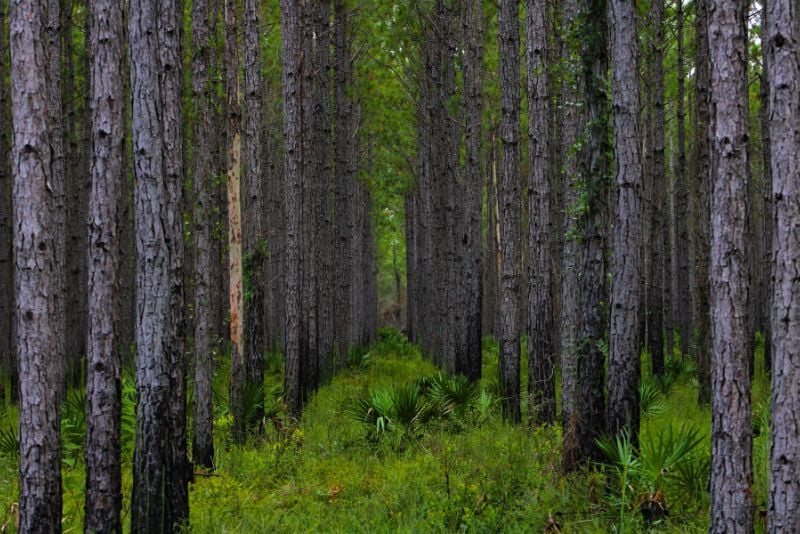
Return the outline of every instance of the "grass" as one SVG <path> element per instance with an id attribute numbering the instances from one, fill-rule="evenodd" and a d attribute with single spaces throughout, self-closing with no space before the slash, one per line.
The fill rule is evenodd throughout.
<path id="1" fill-rule="evenodd" d="M 642 496 L 625 489 L 628 501 L 620 502 L 613 470 L 593 465 L 582 472 L 564 476 L 560 471 L 560 430 L 558 426 L 529 430 L 504 424 L 495 408 L 488 416 L 462 425 L 430 424 L 400 447 L 390 440 L 371 440 L 364 424 L 348 415 L 348 410 L 362 397 L 381 388 L 400 388 L 422 378 L 435 376 L 437 370 L 396 333 L 385 331 L 379 341 L 311 399 L 298 428 L 286 428 L 269 421 L 263 433 L 252 437 L 244 448 L 229 443 L 230 418 L 224 406 L 216 406 L 216 470 L 209 475 L 197 476 L 190 489 L 191 532 L 606 532 L 697 532 L 706 531 L 708 499 L 704 480 L 695 481 L 701 498 L 684 498 L 674 486 L 666 485 L 664 498 L 670 514 L 653 525 L 646 525 L 637 509 Z M 668 392 L 656 399 L 664 408 L 642 418 L 642 441 L 683 425 L 698 429 L 700 442 L 691 454 L 708 459 L 710 411 L 696 407 L 696 383 L 690 373 L 676 377 Z M 64 462 L 64 532 L 82 531 L 83 465 L 79 454 L 76 462 Z M 17 501 L 17 464 L 9 454 L 0 460 L 0 525 L 13 522 L 13 506 Z M 755 489 L 757 507 L 764 508 L 769 433 L 762 430 L 754 445 Z M 485 342 L 484 392 L 496 389 L 496 344 Z M 753 389 L 754 405 L 764 405 L 768 398 L 765 375 L 759 371 Z M 280 394 L 280 366 L 271 366 L 266 386 L 267 395 Z M 0 429 L 16 425 L 16 410 L 3 407 L 0 411 Z M 129 462 L 123 468 L 126 520 L 128 515 L 131 475 Z M 218 391 L 227 391 L 222 375 Z"/>

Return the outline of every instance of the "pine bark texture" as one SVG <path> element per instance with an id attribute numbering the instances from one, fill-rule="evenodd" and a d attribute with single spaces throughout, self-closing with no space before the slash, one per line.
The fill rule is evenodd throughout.
<path id="1" fill-rule="evenodd" d="M 771 151 L 772 199 L 774 203 L 773 276 L 771 325 L 772 362 L 772 387 L 771 454 L 768 530 L 775 533 L 800 530 L 800 433 L 797 416 L 800 411 L 800 369 L 800 282 L 797 274 L 800 255 L 800 143 L 796 132 L 800 131 L 800 54 L 798 50 L 798 5 L 790 0 L 768 0 L 767 7 L 766 41 L 769 69 L 768 73 Z"/>
<path id="2" fill-rule="evenodd" d="M 289 417 L 299 419 L 302 403 L 300 376 L 300 314 L 302 281 L 300 248 L 302 241 L 302 222 L 301 218 L 302 200 L 302 155 L 301 64 L 302 44 L 301 5 L 293 0 L 281 0 L 282 55 L 283 59 L 285 183 L 286 237 L 285 259 L 286 263 L 286 313 L 285 376 L 284 395 Z"/>
<path id="3" fill-rule="evenodd" d="M 616 212 L 613 224 L 612 258 L 611 273 L 612 281 L 609 344 L 608 385 L 608 430 L 613 436 L 626 431 L 635 441 L 639 428 L 639 415 L 640 348 L 638 322 L 640 295 L 644 213 L 642 196 L 643 174 L 641 155 L 639 82 L 635 66 L 637 57 L 636 44 L 635 6 L 627 0 L 610 0 L 608 4 L 609 36 L 611 44 L 612 112 L 615 159 L 614 200 Z"/>
<path id="4" fill-rule="evenodd" d="M 45 21 L 46 12 L 43 1 L 15 0 L 11 5 L 9 19 L 10 70 L 13 131 L 12 153 L 14 246 L 16 355 L 19 367 L 20 395 L 19 413 L 20 433 L 19 527 L 21 532 L 38 533 L 60 532 L 62 501 L 61 493 L 60 426 L 60 369 L 57 337 L 61 334 L 58 324 L 56 294 L 59 288 L 54 231 L 56 220 L 54 191 L 50 188 L 52 154 L 50 142 Z"/>
<path id="5" fill-rule="evenodd" d="M 263 145 L 261 132 L 263 128 L 259 6 L 258 0 L 246 0 L 244 6 L 244 73 L 243 164 L 242 189 L 244 193 L 242 201 L 242 215 L 243 252 L 245 260 L 245 272 L 248 295 L 245 302 L 244 335 L 248 384 L 262 385 L 264 378 L 263 356 L 264 352 L 265 285 L 267 280 L 265 242 L 263 231 L 264 200 L 263 193 Z"/>
<path id="6" fill-rule="evenodd" d="M 54 228 L 66 228 L 66 183 L 61 91 L 61 62 L 62 58 L 60 0 L 47 0 L 46 17 L 46 27 L 47 39 L 46 46 L 47 60 L 48 108 L 49 114 L 48 121 L 51 155 L 49 185 L 53 192 Z M 67 337 L 82 336 L 86 330 L 79 332 L 67 332 L 66 310 L 66 296 L 67 292 L 66 279 L 67 259 L 65 233 L 60 231 L 53 233 L 56 268 L 53 274 L 56 279 L 56 291 L 55 295 L 57 315 L 55 320 L 58 330 L 55 349 L 58 355 L 55 365 L 59 368 L 60 376 L 54 384 L 60 391 L 62 398 L 66 394 L 68 369 L 79 366 L 80 355 L 67 353 L 67 342 Z"/>
<path id="7" fill-rule="evenodd" d="M 0 366 L 4 369 L 0 373 L 0 383 L 10 385 L 10 391 L 1 390 L 4 398 L 10 398 L 16 401 L 18 392 L 17 365 L 14 353 L 14 269 L 13 263 L 12 222 L 12 178 L 10 161 L 11 139 L 11 113 L 9 97 L 8 75 L 10 66 L 6 38 L 7 6 L 5 2 L 0 2 L 0 214 L 0 294 L 6 296 L 0 300 Z"/>
<path id="8" fill-rule="evenodd" d="M 553 345 L 554 309 L 552 290 L 553 268 L 555 264 L 550 245 L 551 234 L 553 230 L 552 215 L 552 166 L 550 158 L 550 68 L 547 62 L 548 36 L 549 32 L 547 0 L 527 0 L 527 45 L 526 52 L 528 75 L 528 108 L 529 112 L 528 141 L 529 166 L 527 196 L 529 220 L 527 237 L 528 347 L 528 377 L 529 419 L 531 423 L 554 423 L 556 418 L 555 363 L 555 349 Z"/>
<path id="9" fill-rule="evenodd" d="M 180 200 L 182 172 L 181 168 L 179 39 L 178 12 L 173 1 L 135 0 L 130 5 L 129 28 L 133 131 L 137 241 L 137 431 L 134 458 L 134 480 L 131 507 L 131 528 L 133 532 L 171 532 L 184 522 L 188 514 L 187 465 L 180 452 L 185 445 L 185 421 L 182 417 L 181 405 L 185 400 L 185 385 L 182 381 L 182 349 L 179 314 L 183 310 L 181 277 L 182 243 Z"/>
<path id="10" fill-rule="evenodd" d="M 213 317 L 212 300 L 214 296 L 212 219 L 213 199 L 212 191 L 213 167 L 211 148 L 212 137 L 210 67 L 211 57 L 208 0 L 194 0 L 192 4 L 192 44 L 194 51 L 192 62 L 192 94 L 196 109 L 193 136 L 194 153 L 193 164 L 193 179 L 194 207 L 193 211 L 195 247 L 194 256 L 194 306 L 194 348 L 195 352 L 194 373 L 194 425 L 192 447 L 192 459 L 197 466 L 212 467 L 214 458 L 212 393 L 213 371 Z"/>
<path id="11" fill-rule="evenodd" d="M 501 299 L 499 312 L 500 320 L 499 342 L 500 348 L 499 360 L 500 386 L 504 419 L 519 423 L 521 418 L 520 403 L 520 360 L 518 295 L 520 255 L 519 247 L 520 239 L 519 217 L 520 197 L 520 147 L 519 114 L 520 100 L 518 0 L 499 0 L 498 16 L 498 32 L 500 56 L 501 120 L 499 132 L 502 145 L 500 164 L 500 189 L 498 197 L 501 213 L 501 252 L 500 283 Z"/>
<path id="12" fill-rule="evenodd" d="M 482 376 L 482 267 L 481 249 L 483 186 L 482 164 L 483 158 L 482 126 L 483 122 L 483 8 L 481 0 L 471 0 L 465 3 L 464 18 L 464 34 L 466 42 L 464 64 L 464 87 L 463 102 L 465 118 L 465 140 L 466 150 L 463 216 L 462 223 L 464 227 L 461 252 L 463 256 L 463 271 L 461 280 L 464 310 L 464 325 L 459 344 L 456 348 L 456 372 L 476 381 Z"/>
<path id="13" fill-rule="evenodd" d="M 711 68 L 712 152 L 711 264 L 710 269 L 711 336 L 714 359 L 712 366 L 712 456 L 710 490 L 711 496 L 710 532 L 744 533 L 753 531 L 752 472 L 752 432 L 750 424 L 750 382 L 749 357 L 751 346 L 748 312 L 748 247 L 746 239 L 748 206 L 747 177 L 748 102 L 744 81 L 747 75 L 746 53 L 747 37 L 745 22 L 747 2 L 743 0 L 731 1 L 711 0 L 709 4 L 709 44 Z"/>
<path id="14" fill-rule="evenodd" d="M 692 315 L 696 321 L 697 337 L 695 342 L 698 361 L 698 402 L 702 405 L 711 404 L 711 357 L 710 288 L 709 270 L 710 258 L 710 237 L 711 161 L 710 130 L 711 126 L 710 73 L 708 29 L 708 12 L 709 0 L 698 0 L 696 6 L 695 33 L 695 62 L 696 66 L 695 87 L 695 148 L 692 205 L 692 215 L 693 233 L 692 243 L 695 260 L 695 294 L 692 300 Z M 677 255 L 678 247 L 675 246 L 673 256 Z M 673 298 L 677 298 L 676 294 L 673 290 Z"/>
<path id="15" fill-rule="evenodd" d="M 649 195 L 650 201 L 649 245 L 650 251 L 647 296 L 647 309 L 640 311 L 640 316 L 646 313 L 647 325 L 647 345 L 651 354 L 652 372 L 656 376 L 664 374 L 664 320 L 665 300 L 664 291 L 666 276 L 667 239 L 665 210 L 666 200 L 665 192 L 666 174 L 665 159 L 664 50 L 666 43 L 664 36 L 664 0 L 653 0 L 651 4 L 651 22 L 653 29 L 653 35 L 651 75 L 653 100 L 652 124 L 644 126 L 650 129 L 650 151 L 652 155 L 652 170 Z"/>
<path id="16" fill-rule="evenodd" d="M 124 58 L 121 37 L 124 33 L 123 7 L 115 0 L 93 0 L 92 5 L 91 55 L 92 59 L 91 82 L 92 151 L 91 166 L 92 187 L 89 205 L 88 259 L 89 305 L 87 348 L 87 387 L 86 490 L 85 531 L 90 532 L 122 532 L 121 515 L 122 499 L 120 446 L 121 368 L 117 330 L 116 301 L 118 297 L 119 259 L 119 199 L 124 178 L 123 149 L 125 139 Z"/>

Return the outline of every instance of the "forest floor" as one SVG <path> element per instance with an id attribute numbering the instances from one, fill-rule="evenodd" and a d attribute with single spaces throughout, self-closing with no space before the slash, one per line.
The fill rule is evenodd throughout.
<path id="1" fill-rule="evenodd" d="M 190 531 L 195 532 L 578 532 L 706 532 L 708 497 L 707 490 L 709 410 L 696 407 L 697 389 L 690 362 L 671 358 L 667 379 L 644 391 L 641 447 L 637 451 L 620 442 L 608 466 L 592 466 L 574 475 L 560 473 L 560 427 L 542 427 L 532 431 L 501 422 L 495 400 L 497 368 L 496 344 L 485 342 L 485 365 L 480 397 L 445 417 L 411 417 L 406 425 L 401 424 L 402 413 L 381 423 L 358 421 L 356 413 L 371 414 L 381 392 L 407 391 L 403 384 L 427 384 L 419 378 L 436 376 L 436 369 L 396 332 L 385 330 L 371 350 L 352 353 L 349 367 L 311 398 L 298 428 L 285 428 L 278 418 L 266 420 L 264 430 L 243 447 L 230 446 L 225 377 L 219 379 L 215 389 L 216 470 L 196 476 L 191 488 Z M 67 398 L 64 413 L 64 532 L 82 532 L 83 472 L 81 442 L 80 393 Z M 16 410 L 0 403 L 0 532 L 12 532 L 17 491 L 17 464 L 11 430 L 16 424 Z M 754 444 L 756 506 L 762 510 L 766 501 L 766 464 L 769 451 L 765 422 L 767 391 L 763 371 L 757 371 L 754 387 L 754 426 L 759 434 Z M 126 379 L 123 408 L 124 514 L 128 511 L 131 482 L 130 461 L 132 450 L 132 384 Z M 267 383 L 267 415 L 280 405 L 269 395 L 280 396 L 280 359 L 271 358 Z M 427 403 L 424 397 L 410 401 L 417 408 Z"/>

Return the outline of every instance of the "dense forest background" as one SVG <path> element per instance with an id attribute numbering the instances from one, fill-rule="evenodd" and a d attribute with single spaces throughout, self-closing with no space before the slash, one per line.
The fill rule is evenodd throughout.
<path id="1" fill-rule="evenodd" d="M 283 531 L 636 531 L 787 532 L 800 529 L 800 438 L 794 414 L 800 407 L 797 367 L 800 328 L 798 158 L 800 58 L 797 5 L 787 0 L 498 0 L 359 1 L 355 0 L 0 0 L 0 459 L 0 532 Z"/>

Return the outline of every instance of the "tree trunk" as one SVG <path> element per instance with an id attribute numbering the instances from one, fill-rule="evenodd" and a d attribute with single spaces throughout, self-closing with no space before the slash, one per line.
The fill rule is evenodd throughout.
<path id="1" fill-rule="evenodd" d="M 711 401 L 711 331 L 710 318 L 709 289 L 710 238 L 709 234 L 710 212 L 711 157 L 709 131 L 711 127 L 709 43 L 708 36 L 708 0 L 698 0 L 695 33 L 696 53 L 695 100 L 696 104 L 695 133 L 695 155 L 694 160 L 696 167 L 692 183 L 693 188 L 692 221 L 694 233 L 692 243 L 695 254 L 696 286 L 692 314 L 697 324 L 697 338 L 695 343 L 698 362 L 698 403 L 707 406 Z M 677 241 L 673 250 L 673 257 L 678 254 Z M 673 299 L 678 299 L 677 295 L 673 289 Z"/>
<path id="2" fill-rule="evenodd" d="M 608 7 L 609 32 L 611 45 L 612 99 L 613 129 L 615 157 L 615 195 L 616 213 L 614 217 L 611 272 L 612 282 L 609 345 L 608 384 L 608 429 L 613 436 L 625 431 L 636 442 L 639 428 L 639 415 L 640 347 L 638 325 L 641 283 L 641 255 L 643 243 L 642 227 L 644 215 L 642 196 L 643 175 L 641 158 L 639 82 L 636 67 L 636 38 L 635 5 L 623 0 L 610 0 Z"/>
<path id="3" fill-rule="evenodd" d="M 713 164 L 711 224 L 711 333 L 714 358 L 712 369 L 712 457 L 710 491 L 711 495 L 711 532 L 749 532 L 753 531 L 752 474 L 752 432 L 750 424 L 750 395 L 749 356 L 752 342 L 748 325 L 748 270 L 746 232 L 747 212 L 747 166 L 748 104 L 744 81 L 747 75 L 746 55 L 747 37 L 745 22 L 747 1 L 712 0 L 709 4 L 709 24 L 708 28 L 711 72 L 711 91 Z"/>
<path id="4" fill-rule="evenodd" d="M 456 372 L 463 374 L 472 380 L 480 380 L 482 369 L 482 273 L 481 249 L 483 186 L 482 161 L 483 89 L 483 42 L 484 36 L 482 3 L 478 0 L 472 0 L 465 3 L 464 18 L 464 32 L 466 43 L 464 66 L 464 100 L 466 158 L 465 181 L 465 197 L 463 223 L 465 227 L 462 243 L 464 272 L 462 280 L 465 308 L 464 312 L 465 320 L 463 338 L 464 345 L 457 348 Z"/>
<path id="5" fill-rule="evenodd" d="M 49 186 L 53 190 L 54 228 L 66 228 L 66 188 L 61 96 L 61 35 L 60 0 L 48 0 L 46 16 L 47 41 L 46 45 L 47 59 L 48 107 L 49 111 L 48 122 L 51 153 Z M 59 368 L 60 376 L 54 384 L 59 390 L 63 399 L 67 386 L 66 380 L 68 368 L 75 365 L 79 355 L 67 354 L 67 338 L 85 333 L 66 332 L 66 242 L 63 231 L 54 232 L 56 293 L 55 298 L 57 314 L 55 318 L 58 330 L 55 349 L 58 356 L 55 363 Z"/>
<path id="6" fill-rule="evenodd" d="M 122 532 L 121 514 L 122 500 L 120 450 L 121 366 L 117 336 L 117 321 L 115 301 L 118 295 L 119 261 L 118 206 L 124 178 L 123 147 L 125 141 L 123 51 L 120 36 L 124 35 L 123 6 L 114 0 L 94 0 L 91 5 L 92 12 L 91 51 L 92 154 L 91 163 L 92 189 L 90 199 L 88 272 L 89 290 L 89 312 L 87 346 L 87 410 L 85 530 L 89 532 Z"/>
<path id="7" fill-rule="evenodd" d="M 326 382 L 332 375 L 332 358 L 334 350 L 334 324 L 335 320 L 334 307 L 334 245 L 335 241 L 334 224 L 334 196 L 331 106 L 331 47 L 332 41 L 331 6 L 329 0 L 316 3 L 314 26 L 317 37 L 314 60 L 316 73 L 314 86 L 313 143 L 316 160 L 315 179 L 312 186 L 315 205 L 314 233 L 317 239 L 317 249 L 316 268 L 318 284 L 317 301 L 317 312 L 319 372 L 319 379 Z"/>
<path id="8" fill-rule="evenodd" d="M 194 368 L 194 405 L 192 455 L 193 462 L 198 466 L 212 467 L 214 458 L 212 393 L 213 371 L 213 317 L 212 302 L 215 281 L 213 275 L 212 264 L 216 262 L 213 253 L 212 188 L 213 170 L 211 146 L 213 123 L 211 119 L 211 107 L 212 89 L 210 83 L 209 5 L 207 0 L 194 0 L 192 4 L 192 47 L 194 51 L 192 62 L 192 95 L 196 107 L 193 137 L 194 150 L 193 169 L 194 206 L 193 210 L 195 247 L 194 336 L 195 363 Z"/>
<path id="9" fill-rule="evenodd" d="M 800 125 L 800 96 L 796 90 L 800 81 L 800 56 L 798 52 L 798 15 L 796 3 L 789 0 L 768 0 L 767 7 L 766 41 L 768 64 L 772 191 L 775 230 L 772 249 L 774 253 L 771 321 L 773 362 L 772 373 L 772 394 L 771 457 L 768 529 L 774 533 L 800 530 L 800 444 L 797 414 L 800 409 L 798 350 L 800 342 L 800 288 L 797 283 L 796 264 L 800 249 L 800 238 L 797 231 L 800 224 L 800 148 L 796 134 Z"/>
<path id="10" fill-rule="evenodd" d="M 500 134 L 503 148 L 500 161 L 501 179 L 498 203 L 501 207 L 501 264 L 500 273 L 501 285 L 499 353 L 500 386 L 504 419 L 518 423 L 521 419 L 520 404 L 520 353 L 518 323 L 518 283 L 520 231 L 519 226 L 520 185 L 519 120 L 519 37 L 518 0 L 500 0 L 498 15 L 498 32 L 500 56 L 501 121 Z"/>
<path id="11" fill-rule="evenodd" d="M 134 458 L 134 478 L 131 508 L 131 528 L 133 532 L 172 531 L 188 517 L 187 467 L 185 457 L 185 422 L 181 409 L 185 399 L 185 386 L 183 382 L 181 314 L 184 306 L 180 270 L 182 259 L 182 219 L 180 209 L 180 195 L 182 183 L 179 45 L 180 36 L 177 7 L 173 1 L 133 0 L 130 6 L 129 26 L 131 83 L 133 98 L 133 142 L 136 197 L 137 247 L 137 431 Z"/>
<path id="12" fill-rule="evenodd" d="M 529 168 L 527 193 L 529 218 L 527 239 L 528 255 L 528 373 L 529 419 L 531 423 L 554 423 L 556 417 L 554 348 L 551 333 L 554 327 L 552 290 L 553 264 L 550 243 L 552 228 L 552 182 L 549 139 L 550 94 L 549 67 L 546 56 L 549 28 L 547 17 L 547 5 L 545 0 L 527 0 L 527 46 L 526 51 L 528 74 L 528 108 L 529 112 L 528 139 Z"/>
<path id="13" fill-rule="evenodd" d="M 651 144 L 649 148 L 652 155 L 652 168 L 650 198 L 650 208 L 649 243 L 651 250 L 649 266 L 647 303 L 649 308 L 641 311 L 647 318 L 648 347 L 651 355 L 653 375 L 658 376 L 664 374 L 664 314 L 665 304 L 664 295 L 666 240 L 664 208 L 666 201 L 664 192 L 666 180 L 665 154 L 664 61 L 664 49 L 666 45 L 664 37 L 664 0 L 653 0 L 651 6 L 651 21 L 653 29 L 652 63 L 651 72 L 653 104 L 652 122 L 649 126 Z"/>
<path id="14" fill-rule="evenodd" d="M 259 4 L 258 0 L 245 0 L 245 19 L 244 70 L 245 81 L 244 96 L 244 161 L 243 170 L 244 196 L 242 209 L 243 217 L 243 251 L 245 259 L 245 273 L 248 290 L 245 305 L 245 324 L 244 339 L 246 344 L 247 372 L 247 382 L 262 388 L 264 379 L 264 349 L 265 287 L 267 279 L 265 246 L 266 241 L 263 235 L 263 218 L 264 206 L 262 185 L 264 181 L 262 168 L 263 148 L 261 132 L 263 127 L 261 95 L 262 89 L 260 50 Z"/>
<path id="15" fill-rule="evenodd" d="M 773 291 L 772 270 L 773 253 L 772 249 L 774 230 L 774 211 L 772 193 L 772 177 L 770 116 L 769 112 L 770 106 L 770 58 L 769 47 L 766 43 L 769 20 L 769 6 L 762 7 L 761 36 L 765 43 L 762 47 L 762 65 L 760 103 L 760 122 L 762 138 L 763 176 L 761 183 L 762 204 L 760 245 L 761 244 L 759 297 L 760 308 L 758 312 L 759 318 L 759 326 L 762 330 L 764 351 L 764 370 L 768 375 L 771 371 L 772 359 L 771 351 L 772 347 L 771 338 L 772 334 L 770 317 L 772 304 L 771 297 Z"/>
<path id="16" fill-rule="evenodd" d="M 346 90 L 349 79 L 349 41 L 347 33 L 347 13 L 343 0 L 334 0 L 334 150 L 335 198 L 336 258 L 336 289 L 334 306 L 336 321 L 335 327 L 336 349 L 340 362 L 346 357 L 349 346 L 352 341 L 350 334 L 352 306 L 351 305 L 353 262 L 350 252 L 353 238 L 353 206 L 351 176 L 348 169 L 349 163 L 350 146 L 353 142 L 352 135 L 352 105 L 349 101 Z"/>
<path id="17" fill-rule="evenodd" d="M 8 49 L 6 45 L 6 25 L 7 15 L 5 2 L 0 1 L 0 293 L 6 296 L 0 300 L 0 367 L 0 395 L 7 401 L 16 401 L 18 393 L 17 364 L 14 354 L 14 274 L 12 240 L 12 182 L 10 153 L 11 147 L 11 111 L 8 98 L 8 82 L 9 64 Z M 9 391 L 5 390 L 5 385 L 9 385 Z"/>
<path id="18" fill-rule="evenodd" d="M 284 394 L 288 417 L 299 420 L 302 404 L 302 396 L 300 378 L 300 337 L 301 269 L 302 222 L 301 218 L 302 202 L 302 135 L 301 84 L 302 30 L 301 5 L 291 0 L 281 0 L 282 51 L 283 61 L 285 182 L 286 236 L 286 331 L 285 354 L 285 379 Z"/>
<path id="19" fill-rule="evenodd" d="M 236 5 L 235 0 L 226 0 L 224 6 L 225 28 L 225 59 L 226 69 L 225 92 L 227 96 L 228 121 L 227 126 L 227 178 L 229 289 L 231 355 L 230 401 L 233 418 L 233 435 L 236 442 L 241 444 L 246 440 L 245 398 L 246 370 L 243 339 L 243 314 L 244 310 L 243 285 L 241 204 L 240 199 L 241 158 L 239 64 L 238 55 Z"/>
<path id="20" fill-rule="evenodd" d="M 42 1 L 22 0 L 12 3 L 9 18 L 11 67 L 10 71 L 13 131 L 12 147 L 14 250 L 16 300 L 16 354 L 19 367 L 20 395 L 19 415 L 20 433 L 19 529 L 23 532 L 57 532 L 61 530 L 61 469 L 59 436 L 60 426 L 60 386 L 61 372 L 57 339 L 60 335 L 56 297 L 60 283 L 56 271 L 57 240 L 54 236 L 56 199 L 50 184 L 53 170 L 49 120 L 50 116 L 45 45 L 45 7 Z"/>

